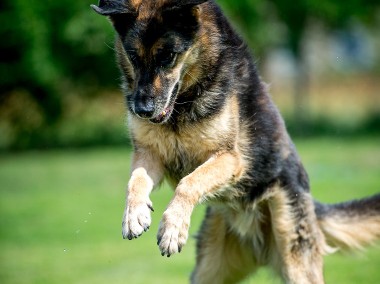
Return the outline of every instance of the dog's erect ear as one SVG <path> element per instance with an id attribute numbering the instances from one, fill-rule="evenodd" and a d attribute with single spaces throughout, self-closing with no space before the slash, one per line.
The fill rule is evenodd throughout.
<path id="1" fill-rule="evenodd" d="M 172 0 L 171 2 L 170 0 L 166 7 L 168 9 L 179 9 L 185 7 L 189 7 L 198 5 L 208 1 L 209 0 Z"/>
<path id="2" fill-rule="evenodd" d="M 128 0 L 100 0 L 98 6 L 94 5 L 90 5 L 97 13 L 102 15 L 107 16 L 118 14 L 127 14 L 132 12 L 130 5 Z"/>
<path id="3" fill-rule="evenodd" d="M 198 5 L 208 1 L 209 0 L 181 0 L 176 2 L 180 3 L 178 4 L 181 5 Z"/>

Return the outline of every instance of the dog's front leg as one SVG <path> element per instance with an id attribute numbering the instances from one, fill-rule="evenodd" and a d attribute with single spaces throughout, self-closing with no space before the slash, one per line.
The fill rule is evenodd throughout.
<path id="1" fill-rule="evenodd" d="M 132 167 L 132 173 L 128 184 L 126 206 L 124 213 L 122 225 L 122 230 L 123 238 L 127 238 L 130 240 L 138 237 L 145 231 L 149 229 L 151 222 L 150 212 L 154 210 L 149 196 L 154 187 L 161 181 L 163 174 L 163 168 L 158 159 L 155 158 L 150 152 L 139 149 L 133 154 Z"/>
<path id="2" fill-rule="evenodd" d="M 163 256 L 165 255 L 169 256 L 175 253 L 180 252 L 188 237 L 188 231 L 190 223 L 190 217 L 195 205 L 204 199 L 216 194 L 218 190 L 226 186 L 241 175 L 242 169 L 241 157 L 237 152 L 233 151 L 214 155 L 190 174 L 182 179 L 176 188 L 174 196 L 163 215 L 157 236 L 159 248 Z"/>

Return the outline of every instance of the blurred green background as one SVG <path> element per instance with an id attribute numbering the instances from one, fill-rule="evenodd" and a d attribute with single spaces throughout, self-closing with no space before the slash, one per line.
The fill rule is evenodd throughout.
<path id="1" fill-rule="evenodd" d="M 194 263 L 194 240 L 190 239 L 182 253 L 168 259 L 161 256 L 156 245 L 155 235 L 160 217 L 172 194 L 166 185 L 152 196 L 155 207 L 152 229 L 138 240 L 122 241 L 120 230 L 131 151 L 125 124 L 124 99 L 118 88 L 120 82 L 112 48 L 115 36 L 108 21 L 91 11 L 89 5 L 96 1 L 52 0 L 1 0 L 0 5 L 0 273 L 0 283 L 186 283 Z M 380 2 L 370 0 L 325 1 L 303 0 L 292 2 L 281 0 L 220 0 L 223 9 L 252 48 L 263 79 L 270 84 L 273 98 L 281 110 L 310 176 L 314 197 L 323 202 L 337 202 L 378 193 L 380 186 Z M 363 253 L 353 255 L 339 254 L 326 257 L 326 283 L 380 283 L 380 248 L 371 247 Z M 264 269 L 245 283 L 279 283 L 269 271 Z M 204 212 L 204 206 L 199 206 L 192 219 L 191 233 L 196 234 Z"/>

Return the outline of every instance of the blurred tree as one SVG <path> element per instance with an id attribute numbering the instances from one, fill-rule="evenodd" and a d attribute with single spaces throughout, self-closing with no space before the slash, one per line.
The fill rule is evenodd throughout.
<path id="1" fill-rule="evenodd" d="M 0 10 L 2 21 L 0 28 L 0 37 L 3 39 L 0 44 L 0 49 L 1 63 L 0 67 L 1 93 L 3 97 L 10 91 L 16 88 L 24 88 L 28 90 L 36 100 L 40 102 L 41 106 L 49 119 L 57 118 L 60 113 L 60 104 L 57 96 L 57 92 L 53 90 L 53 84 L 51 83 L 57 75 L 58 70 L 52 66 L 53 62 L 50 59 L 50 52 L 46 37 L 47 29 L 40 17 L 35 13 L 33 13 L 33 6 L 24 1 L 2 1 Z"/>
<path id="2" fill-rule="evenodd" d="M 339 0 L 299 0 L 294 2 L 290 2 L 286 0 L 242 0 L 238 1 L 224 0 L 219 0 L 220 3 L 246 36 L 250 44 L 256 51 L 260 57 L 267 55 L 265 50 L 276 45 L 281 45 L 285 44 L 292 53 L 296 64 L 296 74 L 294 84 L 294 98 L 295 118 L 300 124 L 300 128 L 302 128 L 302 122 L 306 120 L 307 107 L 308 103 L 308 86 L 309 82 L 308 69 L 303 50 L 303 40 L 305 35 L 309 29 L 311 21 L 316 21 L 322 24 L 326 29 L 343 28 L 353 20 L 356 19 L 363 23 L 372 23 L 379 14 L 380 2 L 377 0 L 347 0 L 343 2 Z"/>
<path id="3" fill-rule="evenodd" d="M 285 0 L 271 0 L 275 8 L 277 16 L 280 20 L 287 28 L 287 45 L 293 54 L 296 64 L 296 75 L 294 85 L 294 117 L 299 123 L 300 129 L 304 127 L 303 123 L 307 122 L 308 102 L 308 95 L 309 75 L 307 63 L 305 59 L 305 54 L 303 51 L 303 39 L 310 27 L 309 24 L 311 20 L 319 22 L 326 28 L 333 29 L 346 27 L 351 21 L 355 19 L 365 23 L 373 22 L 379 12 L 380 2 L 376 0 L 347 0 L 343 2 L 339 0 L 301 0 L 291 3 Z"/>
<path id="4" fill-rule="evenodd" d="M 110 26 L 104 21 L 96 21 L 96 16 L 90 10 L 89 5 L 94 1 L 80 1 L 70 0 L 60 1 L 48 0 L 43 2 L 34 0 L 1 0 L 0 5 L 0 17 L 1 21 L 0 30 L 0 89 L 1 101 L 6 100 L 8 95 L 15 90 L 26 90 L 40 107 L 43 113 L 45 123 L 51 124 L 58 119 L 62 111 L 62 99 L 67 92 L 71 92 L 75 89 L 93 90 L 99 86 L 106 87 L 113 84 L 118 75 L 111 58 L 112 54 L 107 45 L 108 41 L 112 45 L 112 32 Z"/>

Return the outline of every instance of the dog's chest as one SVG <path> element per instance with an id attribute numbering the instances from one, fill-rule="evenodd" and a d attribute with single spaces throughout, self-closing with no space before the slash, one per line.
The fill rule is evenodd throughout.
<path id="1" fill-rule="evenodd" d="M 162 163 L 165 167 L 168 175 L 173 179 L 178 180 L 192 172 L 196 168 L 206 161 L 210 157 L 214 154 L 227 148 L 230 141 L 225 137 L 230 136 L 231 129 L 222 125 L 198 124 L 191 125 L 183 128 L 178 131 L 174 131 L 165 126 L 142 123 L 138 122 L 131 128 L 134 139 L 137 144 L 147 148 L 158 156 Z"/>

